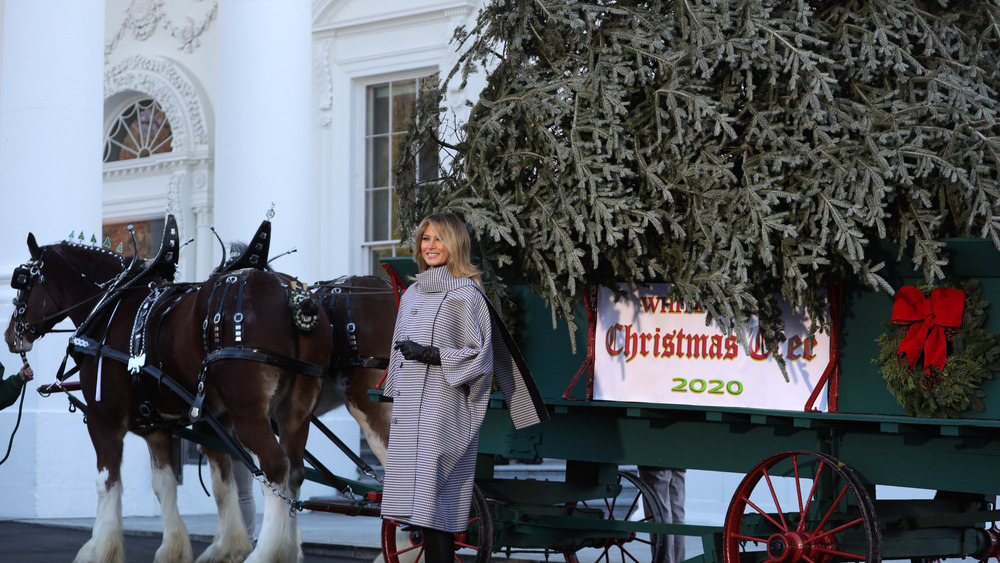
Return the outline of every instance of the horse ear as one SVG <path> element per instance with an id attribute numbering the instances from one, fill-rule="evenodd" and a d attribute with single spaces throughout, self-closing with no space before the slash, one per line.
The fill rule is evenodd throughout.
<path id="1" fill-rule="evenodd" d="M 29 232 L 27 240 L 27 244 L 31 255 L 33 259 L 38 259 L 40 255 L 40 250 L 35 238 L 33 234 Z"/>

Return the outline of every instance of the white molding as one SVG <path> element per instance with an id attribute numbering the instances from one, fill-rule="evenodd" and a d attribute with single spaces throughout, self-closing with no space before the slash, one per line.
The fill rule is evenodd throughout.
<path id="1" fill-rule="evenodd" d="M 152 96 L 160 105 L 170 122 L 173 135 L 173 150 L 179 152 L 187 151 L 208 146 L 210 141 L 207 105 L 193 82 L 177 64 L 165 58 L 133 55 L 105 71 L 105 99 L 130 90 Z"/>
<path id="2" fill-rule="evenodd" d="M 183 155 L 172 153 L 166 153 L 154 155 L 145 158 L 105 163 L 103 175 L 105 180 L 144 176 L 180 170 L 195 166 L 211 164 L 212 158 L 206 149 L 187 153 Z"/>
<path id="3" fill-rule="evenodd" d="M 313 42 L 314 78 L 314 82 L 316 86 L 316 92 L 319 110 L 328 110 L 332 109 L 334 101 L 333 90 L 333 72 L 332 68 L 333 46 L 333 40 L 329 38 Z"/>
<path id="4" fill-rule="evenodd" d="M 316 22 L 313 27 L 313 34 L 315 38 L 322 38 L 330 36 L 343 36 L 389 30 L 406 27 L 418 26 L 441 21 L 446 21 L 459 17 L 465 17 L 474 12 L 479 3 L 459 2 L 452 3 L 400 12 L 394 12 L 390 18 L 383 15 L 339 21 L 326 20 Z"/>

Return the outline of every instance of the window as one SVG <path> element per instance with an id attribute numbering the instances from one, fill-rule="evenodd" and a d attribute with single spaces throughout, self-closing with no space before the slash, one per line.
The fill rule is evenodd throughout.
<path id="1" fill-rule="evenodd" d="M 399 153 L 400 144 L 412 121 L 417 98 L 430 77 L 422 77 L 385 82 L 368 86 L 366 90 L 365 173 L 365 253 L 368 258 L 371 273 L 381 275 L 383 271 L 379 264 L 380 258 L 411 255 L 408 249 L 398 243 L 401 235 L 397 216 L 398 196 L 394 185 L 393 168 Z M 417 175 L 421 181 L 432 179 L 437 175 L 438 159 L 436 150 L 429 149 L 419 160 Z"/>
<path id="2" fill-rule="evenodd" d="M 130 234 L 127 229 L 128 225 L 132 225 L 138 249 L 138 255 L 140 259 L 148 259 L 153 257 L 160 249 L 165 220 L 161 219 L 142 220 L 110 223 L 103 224 L 103 239 L 105 246 L 110 245 L 109 249 L 120 253 L 125 256 L 131 256 L 133 252 L 133 246 Z"/>
<path id="3" fill-rule="evenodd" d="M 129 105 L 116 117 L 105 140 L 103 161 L 107 163 L 148 157 L 154 154 L 172 152 L 172 131 L 166 116 L 159 104 L 152 99 L 144 99 Z"/>

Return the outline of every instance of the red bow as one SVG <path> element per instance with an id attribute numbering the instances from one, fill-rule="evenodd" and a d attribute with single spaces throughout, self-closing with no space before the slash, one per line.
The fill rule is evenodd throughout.
<path id="1" fill-rule="evenodd" d="M 929 301 L 920 290 L 912 286 L 904 286 L 895 295 L 892 317 L 893 323 L 903 325 L 913 323 L 898 348 L 897 359 L 905 352 L 911 371 L 922 351 L 924 353 L 924 372 L 930 374 L 930 365 L 934 365 L 943 370 L 947 354 L 945 327 L 959 327 L 963 316 L 965 296 L 964 291 L 950 288 L 934 288 Z"/>

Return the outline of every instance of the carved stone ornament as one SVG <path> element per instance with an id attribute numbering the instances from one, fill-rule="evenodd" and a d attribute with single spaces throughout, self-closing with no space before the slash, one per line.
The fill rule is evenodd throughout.
<path id="1" fill-rule="evenodd" d="M 124 23 L 124 27 L 130 30 L 135 38 L 139 40 L 146 40 L 152 35 L 156 27 L 163 15 L 161 9 L 163 4 L 163 0 L 133 0 L 126 11 L 126 17 Z"/>
<path id="2" fill-rule="evenodd" d="M 161 27 L 180 42 L 178 49 L 190 53 L 200 46 L 200 38 L 207 30 L 212 21 L 216 18 L 218 10 L 218 0 L 212 0 L 207 11 L 198 19 L 184 14 L 185 24 L 177 25 L 166 13 L 163 0 L 131 0 L 117 32 L 105 45 L 105 56 L 112 53 L 121 39 L 129 32 L 138 41 L 145 41 L 153 35 L 157 28 Z"/>

